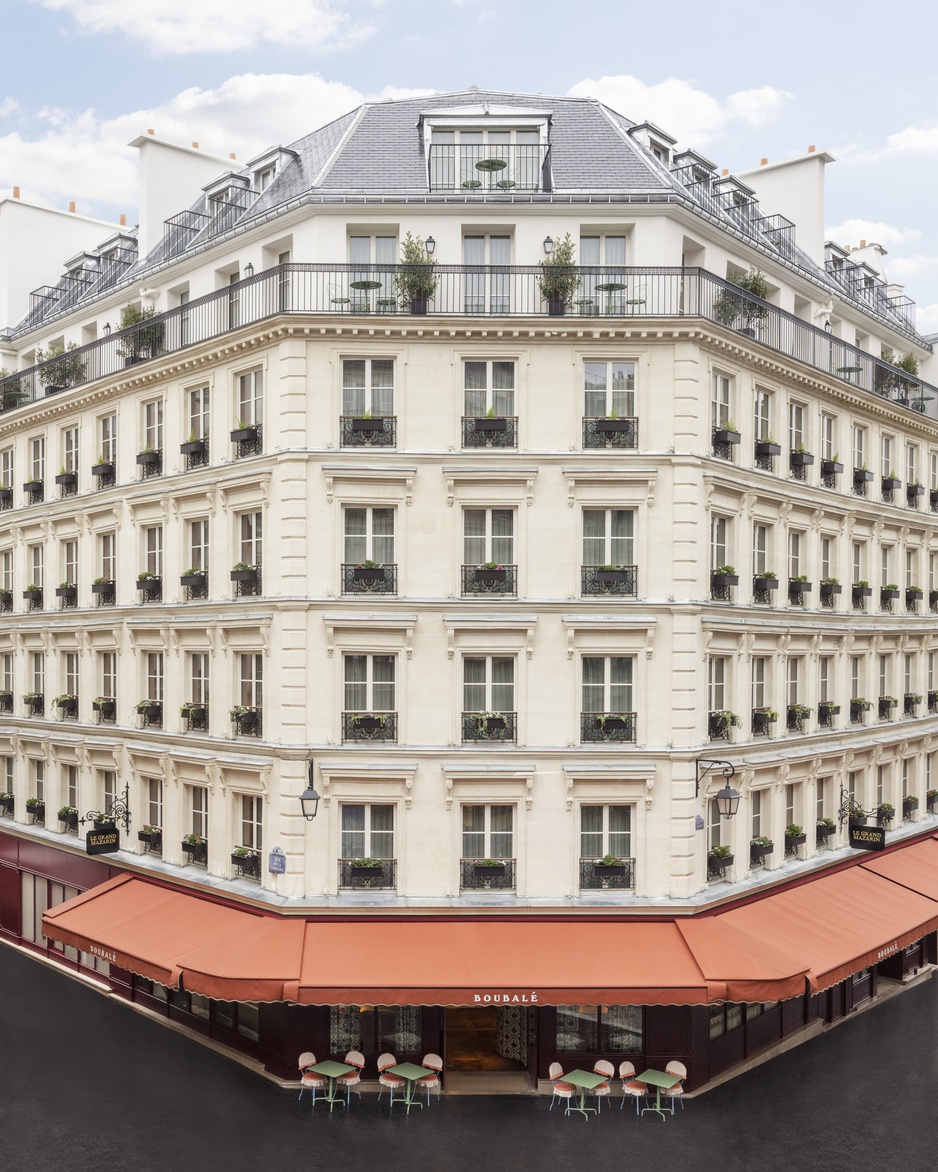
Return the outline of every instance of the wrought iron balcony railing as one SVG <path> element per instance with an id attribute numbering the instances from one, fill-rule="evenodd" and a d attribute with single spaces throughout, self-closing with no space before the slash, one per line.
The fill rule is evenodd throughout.
<path id="1" fill-rule="evenodd" d="M 517 595 L 517 565 L 501 565 L 492 569 L 474 565 L 462 565 L 462 595 L 489 594 Z"/>
<path id="2" fill-rule="evenodd" d="M 462 447 L 467 448 L 514 448 L 518 447 L 517 426 L 518 420 L 516 416 L 470 417 L 462 417 Z"/>
<path id="3" fill-rule="evenodd" d="M 923 380 L 832 335 L 700 268 L 577 266 L 578 288 L 564 310 L 578 317 L 706 319 L 744 336 L 751 343 L 787 356 L 850 386 L 920 412 L 938 391 Z M 275 316 L 410 314 L 413 307 L 397 296 L 395 280 L 401 265 L 295 264 L 274 267 L 70 352 L 70 388 L 120 373 L 129 365 L 151 361 Z M 540 287 L 541 268 L 533 266 L 434 266 L 432 274 L 435 286 L 426 309 L 432 316 L 549 316 L 550 309 Z M 0 379 L 0 410 L 9 410 L 40 399 L 61 358 L 51 360 Z M 260 445 L 260 437 L 238 441 L 238 455 L 254 454 Z M 364 284 L 374 285 L 378 295 L 358 290 Z M 600 291 L 599 286 L 616 286 L 616 294 Z M 231 314 L 232 296 L 237 297 L 237 314 Z"/>
<path id="4" fill-rule="evenodd" d="M 397 590 L 397 564 L 388 564 L 372 567 L 351 563 L 343 563 L 341 567 L 342 577 L 342 594 L 395 594 Z"/>
<path id="5" fill-rule="evenodd" d="M 361 866 L 362 859 L 340 858 L 338 862 L 338 889 L 396 890 L 396 859 L 367 859 L 369 866 Z"/>
<path id="6" fill-rule="evenodd" d="M 488 865 L 484 865 L 481 860 L 462 858 L 460 862 L 460 890 L 513 890 L 515 886 L 515 859 L 507 859 L 487 860 Z"/>
<path id="7" fill-rule="evenodd" d="M 615 418 L 609 417 L 583 417 L 583 448 L 588 449 L 636 449 L 638 445 L 638 419 L 634 417 Z"/>
<path id="8" fill-rule="evenodd" d="M 397 741 L 398 731 L 398 713 L 389 711 L 363 712 L 342 712 L 342 741 L 361 742 L 383 742 L 392 743 Z"/>
<path id="9" fill-rule="evenodd" d="M 607 568 L 596 566 L 581 566 L 581 593 L 585 596 L 637 597 L 637 565 L 622 566 Z"/>
<path id="10" fill-rule="evenodd" d="M 428 155 L 428 188 L 431 193 L 458 192 L 470 195 L 550 192 L 551 188 L 549 166 L 550 146 L 542 143 L 460 143 L 445 144 L 431 143 Z"/>
<path id="11" fill-rule="evenodd" d="M 633 889 L 635 885 L 635 857 L 620 857 L 618 864 L 603 864 L 599 858 L 579 858 L 579 886 L 581 890 L 614 890 Z"/>
<path id="12" fill-rule="evenodd" d="M 632 743 L 636 742 L 637 712 L 610 712 L 606 713 L 582 712 L 580 716 L 580 742 L 585 743 Z"/>
<path id="13" fill-rule="evenodd" d="M 383 416 L 371 417 L 344 415 L 340 417 L 340 447 L 396 447 L 396 416 Z"/>
<path id="14" fill-rule="evenodd" d="M 517 734 L 517 712 L 462 712 L 462 742 L 515 742 Z"/>

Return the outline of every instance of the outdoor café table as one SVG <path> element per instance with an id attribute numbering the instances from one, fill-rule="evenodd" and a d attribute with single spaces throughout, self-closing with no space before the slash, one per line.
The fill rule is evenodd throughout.
<path id="1" fill-rule="evenodd" d="M 588 1112 L 597 1113 L 595 1108 L 585 1108 L 585 1094 L 587 1089 L 591 1089 L 606 1081 L 606 1076 L 578 1069 L 562 1075 L 562 1081 L 570 1083 L 579 1088 L 579 1107 L 568 1106 L 566 1113 L 573 1111 L 579 1111 L 586 1116 Z"/>
<path id="2" fill-rule="evenodd" d="M 613 313 L 613 294 L 627 289 L 627 285 L 623 283 L 613 281 L 594 285 L 595 291 L 607 293 L 606 313 Z"/>
<path id="3" fill-rule="evenodd" d="M 667 1113 L 660 1107 L 661 1088 L 669 1088 L 681 1081 L 680 1076 L 650 1069 L 636 1076 L 637 1081 L 656 1086 L 656 1107 L 647 1107 L 642 1109 L 642 1114 L 648 1111 L 657 1112 L 665 1119 Z"/>
<path id="4" fill-rule="evenodd" d="M 508 165 L 507 160 L 499 158 L 487 158 L 478 161 L 475 165 L 475 170 L 488 174 L 489 178 L 489 187 L 492 183 L 492 176 L 497 173 L 506 169 Z"/>
<path id="5" fill-rule="evenodd" d="M 330 1113 L 333 1109 L 335 1101 L 343 1102 L 342 1096 L 334 1095 L 335 1079 L 344 1074 L 351 1072 L 355 1068 L 347 1064 L 331 1060 L 326 1060 L 304 1068 L 308 1071 L 324 1075 L 328 1080 L 328 1094 L 323 1097 L 323 1101 L 328 1101 L 330 1105 Z M 313 1106 L 318 1101 L 314 1097 Z"/>
<path id="6" fill-rule="evenodd" d="M 408 1115 L 412 1105 L 416 1104 L 422 1108 L 424 1104 L 418 1099 L 414 1100 L 414 1085 L 416 1080 L 435 1073 L 434 1071 L 412 1063 L 404 1063 L 388 1068 L 385 1073 L 394 1074 L 406 1080 L 406 1094 L 404 1100 L 398 1099 L 397 1102 L 405 1101 Z M 395 1101 L 392 1096 L 391 1105 Z"/>
<path id="7" fill-rule="evenodd" d="M 349 288 L 369 294 L 365 304 L 370 307 L 370 296 L 371 292 L 381 288 L 381 282 L 376 280 L 362 279 L 350 282 Z"/>

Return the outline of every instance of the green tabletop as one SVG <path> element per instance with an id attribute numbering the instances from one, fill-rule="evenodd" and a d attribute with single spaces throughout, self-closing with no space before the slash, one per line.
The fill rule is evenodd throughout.
<path id="1" fill-rule="evenodd" d="M 568 1073 L 562 1074 L 561 1079 L 576 1086 L 591 1089 L 606 1081 L 608 1077 L 579 1069 L 576 1069 Z"/>
<path id="2" fill-rule="evenodd" d="M 432 1070 L 412 1063 L 405 1063 L 388 1068 L 385 1072 L 397 1075 L 407 1080 L 414 1080 L 436 1073 Z"/>
<path id="3" fill-rule="evenodd" d="M 381 282 L 372 280 L 363 280 L 350 281 L 350 288 L 358 290 L 373 290 L 381 287 Z"/>
<path id="4" fill-rule="evenodd" d="M 508 164 L 506 160 L 498 158 L 488 158 L 476 162 L 475 167 L 477 170 L 485 172 L 497 172 L 506 168 Z"/>
<path id="5" fill-rule="evenodd" d="M 682 1080 L 679 1075 L 672 1074 L 649 1069 L 639 1075 L 635 1076 L 637 1080 L 654 1086 L 665 1088 L 670 1088 Z"/>
<path id="6" fill-rule="evenodd" d="M 332 1060 L 326 1060 L 304 1068 L 305 1070 L 321 1074 L 329 1078 L 336 1078 L 344 1074 L 351 1072 L 355 1068 L 349 1065 Z"/>
<path id="7" fill-rule="evenodd" d="M 626 284 L 615 282 L 608 282 L 595 285 L 595 289 L 602 292 L 616 292 L 624 290 L 627 288 Z"/>

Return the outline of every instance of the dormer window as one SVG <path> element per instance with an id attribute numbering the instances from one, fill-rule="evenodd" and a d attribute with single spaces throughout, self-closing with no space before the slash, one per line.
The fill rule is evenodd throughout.
<path id="1" fill-rule="evenodd" d="M 429 188 L 431 192 L 453 191 L 462 194 L 509 194 L 513 192 L 537 192 L 549 190 L 547 174 L 549 112 L 526 109 L 483 105 L 426 114 L 420 119 L 427 157 Z"/>
<path id="2" fill-rule="evenodd" d="M 276 164 L 272 164 L 255 172 L 254 183 L 254 189 L 260 194 L 267 189 L 273 180 L 276 173 Z"/>
<path id="3" fill-rule="evenodd" d="M 650 142 L 650 149 L 655 158 L 664 165 L 667 166 L 670 160 L 670 153 L 667 147 L 652 140 Z"/>

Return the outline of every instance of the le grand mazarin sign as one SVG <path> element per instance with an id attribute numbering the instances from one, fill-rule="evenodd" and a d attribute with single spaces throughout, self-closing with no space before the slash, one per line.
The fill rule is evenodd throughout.
<path id="1" fill-rule="evenodd" d="M 93 855 L 109 853 L 114 853 L 120 850 L 120 831 L 116 827 L 105 829 L 89 831 L 86 835 L 86 851 L 88 855 Z"/>
<path id="2" fill-rule="evenodd" d="M 854 849 L 877 851 L 885 849 L 886 841 L 886 828 L 882 826 L 870 826 L 850 823 L 849 828 L 849 846 Z"/>

